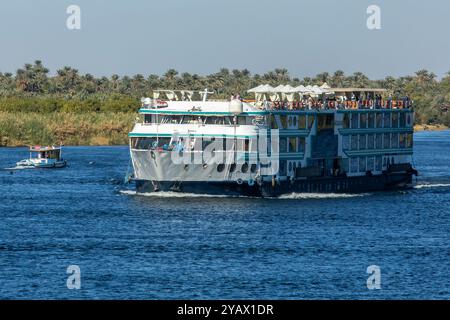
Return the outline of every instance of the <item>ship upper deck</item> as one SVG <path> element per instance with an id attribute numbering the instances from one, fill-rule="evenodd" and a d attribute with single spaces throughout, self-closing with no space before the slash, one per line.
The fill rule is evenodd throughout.
<path id="1" fill-rule="evenodd" d="M 230 102 L 237 99 L 243 103 L 238 114 L 253 116 L 281 112 L 301 111 L 316 112 L 330 112 L 338 110 L 356 111 L 361 110 L 412 110 L 413 102 L 408 96 L 400 97 L 393 97 L 386 89 L 366 88 L 330 88 L 325 84 L 321 87 L 301 87 L 280 86 L 273 88 L 267 85 L 259 86 L 248 91 L 255 93 L 255 99 L 241 99 L 239 95 L 232 96 L 230 100 L 208 100 L 208 90 L 196 92 L 200 95 L 201 100 L 195 100 L 195 91 L 181 90 L 154 90 L 153 99 L 147 98 L 142 99 L 142 106 L 139 112 L 143 114 L 203 115 L 228 116 L 237 114 L 230 109 Z M 164 97 L 167 99 L 159 99 Z"/>

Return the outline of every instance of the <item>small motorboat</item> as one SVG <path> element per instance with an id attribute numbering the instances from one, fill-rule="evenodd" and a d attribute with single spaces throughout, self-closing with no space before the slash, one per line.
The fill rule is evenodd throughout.
<path id="1" fill-rule="evenodd" d="M 62 158 L 61 155 L 62 147 L 48 146 L 31 146 L 29 150 L 31 156 L 27 159 L 22 160 L 16 163 L 16 167 L 13 169 L 21 169 L 44 168 L 62 168 L 67 165 L 67 161 Z"/>

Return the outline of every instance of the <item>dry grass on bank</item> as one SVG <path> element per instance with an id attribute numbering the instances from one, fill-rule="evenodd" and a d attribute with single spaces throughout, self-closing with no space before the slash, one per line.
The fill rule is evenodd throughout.
<path id="1" fill-rule="evenodd" d="M 20 113 L 0 112 L 0 146 L 50 145 L 52 144 L 77 145 L 109 145 L 128 144 L 127 134 L 132 128 L 136 117 L 136 113 L 51 113 L 44 114 L 40 113 Z"/>

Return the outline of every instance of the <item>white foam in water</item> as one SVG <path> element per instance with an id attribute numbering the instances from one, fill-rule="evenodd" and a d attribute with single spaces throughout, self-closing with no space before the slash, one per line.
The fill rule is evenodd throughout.
<path id="1" fill-rule="evenodd" d="M 135 191 L 129 190 L 122 190 L 119 192 L 126 195 L 141 196 L 151 197 L 168 198 L 254 198 L 252 197 L 244 196 L 222 195 L 199 194 L 178 192 L 165 192 L 143 193 L 139 193 Z M 291 194 L 282 195 L 278 197 L 270 198 L 266 199 L 324 199 L 347 198 L 360 197 L 369 195 L 368 193 L 356 194 L 349 194 L 341 193 L 343 194 L 333 193 L 289 193 Z"/>
<path id="2" fill-rule="evenodd" d="M 341 193 L 292 193 L 290 194 L 282 195 L 277 198 L 280 199 L 325 199 L 346 198 L 361 197 L 369 195 L 371 194 L 366 193 L 353 194 Z"/>
<path id="3" fill-rule="evenodd" d="M 414 186 L 415 189 L 429 188 L 446 187 L 450 187 L 450 184 L 422 184 Z"/>
<path id="4" fill-rule="evenodd" d="M 121 190 L 120 193 L 128 195 L 132 195 L 149 197 L 170 198 L 212 198 L 245 197 L 243 196 L 222 195 L 200 194 L 191 193 L 177 192 L 169 192 L 171 191 L 166 192 L 158 191 L 160 192 L 139 193 L 135 191 L 129 190 Z"/>

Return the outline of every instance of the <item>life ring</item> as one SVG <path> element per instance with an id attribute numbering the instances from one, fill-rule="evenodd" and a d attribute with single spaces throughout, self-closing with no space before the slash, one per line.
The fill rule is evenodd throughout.
<path id="1" fill-rule="evenodd" d="M 250 186 L 254 186 L 255 182 L 253 179 L 249 179 L 248 181 L 248 185 Z"/>
<path id="2" fill-rule="evenodd" d="M 243 180 L 240 178 L 238 178 L 236 182 L 237 182 L 238 185 L 242 185 L 243 184 Z"/>

